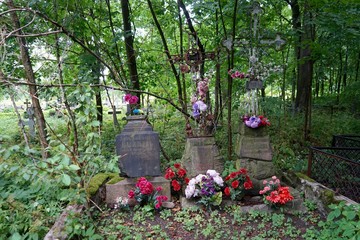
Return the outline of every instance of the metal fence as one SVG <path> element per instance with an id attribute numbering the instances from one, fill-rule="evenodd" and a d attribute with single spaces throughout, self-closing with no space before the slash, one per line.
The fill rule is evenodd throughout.
<path id="1" fill-rule="evenodd" d="M 347 147 L 360 148 L 360 136 L 358 135 L 334 135 L 333 138 L 332 143 L 332 147 Z"/>
<path id="2" fill-rule="evenodd" d="M 357 202 L 360 202 L 360 159 L 355 156 L 360 156 L 360 148 L 348 147 L 311 147 L 308 162 L 308 176 L 320 183 L 332 189 L 336 192 L 345 196 Z"/>

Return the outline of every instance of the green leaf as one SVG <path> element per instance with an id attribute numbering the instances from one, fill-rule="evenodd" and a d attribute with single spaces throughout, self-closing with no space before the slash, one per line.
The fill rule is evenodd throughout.
<path id="1" fill-rule="evenodd" d="M 80 167 L 78 165 L 72 164 L 69 166 L 69 170 L 74 171 L 76 171 L 80 169 Z"/>
<path id="2" fill-rule="evenodd" d="M 11 238 L 8 239 L 12 240 L 21 240 L 22 239 L 21 235 L 17 232 L 13 234 L 12 234 Z"/>
<path id="3" fill-rule="evenodd" d="M 62 173 L 61 180 L 62 181 L 64 185 L 69 186 L 71 182 L 71 180 L 70 176 L 64 173 L 63 175 Z"/>

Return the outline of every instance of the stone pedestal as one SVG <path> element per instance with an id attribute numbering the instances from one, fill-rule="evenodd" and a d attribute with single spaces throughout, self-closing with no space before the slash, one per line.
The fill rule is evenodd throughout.
<path id="1" fill-rule="evenodd" d="M 184 153 L 181 161 L 183 166 L 187 169 L 187 174 L 189 178 L 197 176 L 199 174 L 205 174 L 207 170 L 211 169 L 216 171 L 220 173 L 223 171 L 223 160 L 219 153 L 214 137 L 209 137 L 199 137 L 187 138 Z"/>
<path id="2" fill-rule="evenodd" d="M 118 163 L 120 170 L 120 175 L 126 177 L 158 176 L 162 175 L 160 171 L 160 146 L 158 134 L 152 130 L 152 126 L 146 122 L 146 117 L 142 115 L 130 116 L 127 118 L 128 122 L 125 126 L 121 134 L 117 135 L 115 143 L 116 147 L 116 153 L 119 157 Z"/>
<path id="3" fill-rule="evenodd" d="M 135 189 L 136 181 L 137 183 L 138 178 L 127 178 L 115 184 L 106 184 L 106 197 L 105 201 L 108 207 L 113 208 L 116 203 L 117 203 L 117 199 L 120 197 L 124 198 L 128 198 L 128 194 L 131 189 Z M 161 186 L 163 190 L 159 194 L 164 195 L 168 197 L 168 201 L 171 201 L 171 195 L 170 182 L 163 177 L 146 177 L 148 181 L 152 183 L 154 187 L 155 188 Z M 136 203 L 135 199 L 133 199 L 129 201 L 129 206 L 134 206 Z"/>
<path id="4" fill-rule="evenodd" d="M 264 186 L 260 184 L 261 180 L 270 178 L 276 174 L 275 168 L 272 161 L 272 150 L 269 137 L 266 132 L 266 129 L 263 127 L 256 129 L 248 128 L 241 122 L 240 129 L 240 133 L 237 140 L 235 148 L 235 152 L 238 158 L 236 163 L 238 168 L 246 168 L 248 171 L 250 177 L 253 181 L 254 187 L 250 193 L 257 194 Z"/>

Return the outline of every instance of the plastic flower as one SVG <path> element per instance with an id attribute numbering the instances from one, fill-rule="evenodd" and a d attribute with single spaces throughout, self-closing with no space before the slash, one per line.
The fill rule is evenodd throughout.
<path id="1" fill-rule="evenodd" d="M 263 183 L 265 185 L 264 189 L 259 192 L 262 195 L 264 195 L 264 202 L 270 205 L 270 206 L 277 207 L 285 204 L 290 201 L 294 199 L 294 198 L 291 194 L 288 187 L 281 186 L 280 184 L 280 180 L 275 176 L 273 176 L 271 181 L 268 181 L 264 180 Z"/>
<path id="2" fill-rule="evenodd" d="M 260 115 L 261 116 L 255 116 L 255 115 L 250 117 L 245 115 L 243 118 L 242 118 L 245 125 L 250 128 L 258 128 L 262 126 L 270 126 L 270 121 L 266 118 Z"/>
<path id="3" fill-rule="evenodd" d="M 222 198 L 222 194 L 221 189 L 223 185 L 223 181 L 219 174 L 214 170 L 208 170 L 206 175 L 200 174 L 190 180 L 185 190 L 185 195 L 187 199 L 194 197 L 198 199 L 197 203 L 205 205 L 206 207 L 210 207 L 210 205 L 217 206 L 221 204 Z"/>
<path id="4" fill-rule="evenodd" d="M 226 186 L 224 190 L 224 194 L 227 196 L 230 196 L 232 200 L 240 200 L 244 195 L 244 190 L 250 189 L 254 186 L 250 178 L 247 174 L 247 170 L 245 168 L 241 168 L 240 170 L 233 172 L 230 173 L 225 179 L 225 184 Z"/>
<path id="5" fill-rule="evenodd" d="M 163 190 L 161 186 L 154 188 L 154 187 L 151 182 L 150 182 L 144 177 L 140 177 L 137 181 L 136 186 L 135 184 L 135 189 L 128 192 L 128 196 L 130 199 L 134 198 L 139 204 L 143 206 L 145 205 L 149 205 L 154 209 L 159 209 L 162 207 L 162 203 L 168 199 L 167 196 L 163 196 L 158 194 Z"/>
<path id="6" fill-rule="evenodd" d="M 188 183 L 190 181 L 189 180 L 186 176 L 187 172 L 185 168 L 182 167 L 180 163 L 176 163 L 171 167 L 167 168 L 165 172 L 165 179 L 170 180 L 171 180 L 171 185 L 173 193 L 179 192 L 182 188 L 183 185 Z"/>

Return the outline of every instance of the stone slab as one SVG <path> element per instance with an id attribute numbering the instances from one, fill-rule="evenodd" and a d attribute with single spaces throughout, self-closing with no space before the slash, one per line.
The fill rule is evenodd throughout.
<path id="1" fill-rule="evenodd" d="M 106 196 L 105 201 L 108 207 L 113 208 L 116 203 L 117 203 L 117 199 L 120 197 L 124 198 L 128 198 L 128 194 L 130 190 L 135 189 L 135 185 L 137 181 L 138 178 L 127 178 L 115 184 L 106 184 Z M 169 201 L 171 200 L 171 196 L 170 181 L 165 179 L 164 177 L 147 177 L 147 180 L 153 184 L 154 188 L 161 186 L 163 190 L 159 193 L 168 197 Z M 131 200 L 130 202 L 129 200 L 129 205 L 133 206 L 137 203 L 136 202 L 135 200 Z"/>
<path id="2" fill-rule="evenodd" d="M 270 140 L 269 136 L 257 137 L 240 136 L 238 140 L 237 146 L 235 149 L 236 153 L 239 158 L 248 158 L 257 159 L 265 161 L 271 161 L 272 159 L 272 149 L 270 144 Z"/>
<path id="3" fill-rule="evenodd" d="M 129 121 L 120 134 L 116 136 L 115 146 L 116 144 L 116 153 L 119 158 L 118 163 L 121 176 L 130 177 L 153 176 L 161 176 L 160 163 L 160 145 L 158 133 L 152 131 L 152 127 L 146 121 L 144 117 L 139 117 L 135 116 L 128 119 Z"/>
<path id="4" fill-rule="evenodd" d="M 187 175 L 189 178 L 197 176 L 199 174 L 205 174 L 207 170 L 211 169 L 216 171 L 220 173 L 223 171 L 223 160 L 219 152 L 217 145 L 216 145 L 214 137 L 198 137 L 194 138 L 187 138 L 187 139 L 183 156 L 181 160 L 182 164 L 187 170 Z"/>
<path id="5" fill-rule="evenodd" d="M 250 178 L 254 178 L 260 180 L 269 178 L 275 175 L 276 175 L 276 171 L 275 166 L 274 166 L 272 161 L 260 161 L 255 159 L 241 158 L 239 160 L 238 158 L 236 165 L 246 169 L 248 171 Z"/>

